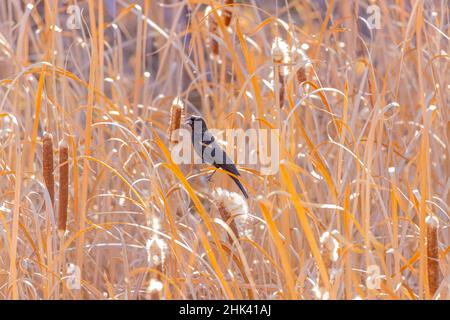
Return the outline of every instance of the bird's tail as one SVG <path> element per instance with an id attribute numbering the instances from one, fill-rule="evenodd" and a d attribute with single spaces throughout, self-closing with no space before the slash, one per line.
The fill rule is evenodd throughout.
<path id="1" fill-rule="evenodd" d="M 248 198 L 248 194 L 247 194 L 246 190 L 239 180 L 239 179 L 235 177 L 230 175 L 230 176 L 234 181 L 241 191 L 242 193 L 245 197 L 246 198 Z"/>

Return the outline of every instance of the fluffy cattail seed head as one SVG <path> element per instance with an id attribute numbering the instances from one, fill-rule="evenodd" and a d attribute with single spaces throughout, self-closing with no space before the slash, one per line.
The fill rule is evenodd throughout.
<path id="1" fill-rule="evenodd" d="M 298 67 L 297 66 L 296 76 L 297 80 L 300 84 L 308 80 L 310 72 L 312 66 L 311 61 L 303 49 L 294 46 L 292 54 L 294 62 Z"/>
<path id="2" fill-rule="evenodd" d="M 332 262 L 334 262 L 338 260 L 339 254 L 338 249 L 339 251 L 339 243 L 334 236 L 334 231 L 331 232 L 325 231 L 320 238 L 320 242 L 322 247 L 322 254 L 324 258 L 324 261 L 328 269 L 329 267 L 330 269 Z"/>
<path id="3" fill-rule="evenodd" d="M 146 294 L 148 299 L 153 300 L 159 300 L 161 297 L 161 293 L 164 287 L 164 284 L 157 278 L 152 278 L 150 281 L 148 286 L 146 290 Z"/>
<path id="4" fill-rule="evenodd" d="M 286 42 L 282 39 L 278 37 L 277 37 L 273 40 L 271 54 L 272 54 L 272 58 L 273 62 L 279 64 L 285 62 L 287 58 L 288 60 L 288 46 Z"/>
<path id="5" fill-rule="evenodd" d="M 162 270 L 166 260 L 166 256 L 168 248 L 167 242 L 160 237 L 158 233 L 161 227 L 160 228 L 159 218 L 153 217 L 151 224 L 151 226 L 155 231 L 150 239 L 148 239 L 146 243 L 147 257 L 149 263 L 151 267 L 155 267 Z"/>
<path id="6" fill-rule="evenodd" d="M 233 192 L 228 191 L 221 188 L 216 188 L 213 193 L 213 196 L 215 203 L 219 210 L 219 213 L 224 221 L 228 224 L 236 236 L 243 235 L 248 235 L 249 230 L 247 226 L 249 215 L 249 210 L 248 205 L 246 201 L 240 194 Z"/>
<path id="7" fill-rule="evenodd" d="M 336 274 L 337 270 L 333 266 L 333 262 L 337 261 L 339 257 L 339 243 L 337 239 L 339 235 L 337 230 L 330 231 L 332 232 L 327 231 L 322 234 L 320 238 L 321 249 L 321 253 L 325 266 L 328 270 L 330 281 L 334 281 Z M 315 295 L 318 299 L 324 300 L 328 300 L 330 298 L 330 294 L 326 288 L 321 286 L 319 279 L 318 279 L 313 291 Z"/>

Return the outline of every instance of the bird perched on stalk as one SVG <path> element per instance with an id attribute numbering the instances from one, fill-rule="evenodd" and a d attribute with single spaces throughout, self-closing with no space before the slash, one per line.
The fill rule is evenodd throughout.
<path id="1" fill-rule="evenodd" d="M 240 174 L 232 160 L 228 157 L 226 153 L 219 145 L 212 134 L 208 130 L 205 120 L 199 116 L 191 115 L 186 122 L 191 128 L 192 132 L 191 136 L 192 138 L 192 142 L 195 152 L 201 157 L 202 163 L 209 164 L 222 169 L 229 173 L 230 176 L 239 188 L 244 196 L 248 199 L 248 195 L 244 187 L 237 177 L 241 175 Z"/>

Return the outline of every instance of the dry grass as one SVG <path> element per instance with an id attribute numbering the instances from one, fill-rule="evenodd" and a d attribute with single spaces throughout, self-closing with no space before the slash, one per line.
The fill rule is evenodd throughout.
<path id="1" fill-rule="evenodd" d="M 371 31 L 363 21 L 369 1 L 179 1 L 77 0 L 83 14 L 82 29 L 68 30 L 66 8 L 71 1 L 0 0 L 0 299 L 370 299 L 449 299 L 450 262 L 449 203 L 450 196 L 449 111 L 449 10 L 445 1 L 401 0 L 379 1 L 382 26 Z M 240 224 L 225 206 L 217 206 L 217 187 L 223 192 L 239 192 L 224 172 L 217 172 L 210 183 L 206 180 L 211 168 L 198 165 L 176 165 L 170 156 L 170 110 L 175 97 L 185 105 L 173 114 L 171 129 L 178 127 L 181 115 L 202 114 L 211 128 L 280 128 L 280 173 L 264 177 L 257 169 L 241 166 L 242 180 L 250 194 L 245 224 Z M 81 270 L 81 289 L 68 287 L 66 264 L 74 264 Z M 276 37 L 286 43 L 288 51 L 274 60 L 272 46 Z M 68 148 L 54 149 L 44 131 L 52 134 L 54 143 L 66 139 Z M 438 227 L 430 229 L 426 217 L 436 219 Z M 379 269 L 379 277 L 367 274 L 373 266 Z M 60 157 L 59 165 L 53 168 L 53 152 Z M 58 237 L 58 229 L 67 229 L 63 237 Z M 244 201 L 228 194 L 235 204 Z M 58 203 L 59 218 L 53 203 Z M 64 215 L 67 203 L 67 225 Z"/>

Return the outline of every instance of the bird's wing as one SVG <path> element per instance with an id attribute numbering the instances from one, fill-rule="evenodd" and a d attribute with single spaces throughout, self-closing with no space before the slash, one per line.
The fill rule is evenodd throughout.
<path id="1" fill-rule="evenodd" d="M 202 151 L 202 158 L 204 163 L 213 164 L 214 166 L 219 167 L 236 175 L 240 175 L 236 168 L 233 161 L 219 144 L 211 133 L 207 129 L 203 134 L 202 139 L 199 139 Z"/>
<path id="2" fill-rule="evenodd" d="M 206 163 L 216 165 L 216 163 L 221 163 L 225 161 L 226 154 L 225 153 L 220 147 L 217 142 L 214 141 L 209 143 L 207 142 L 203 142 L 203 161 Z"/>

